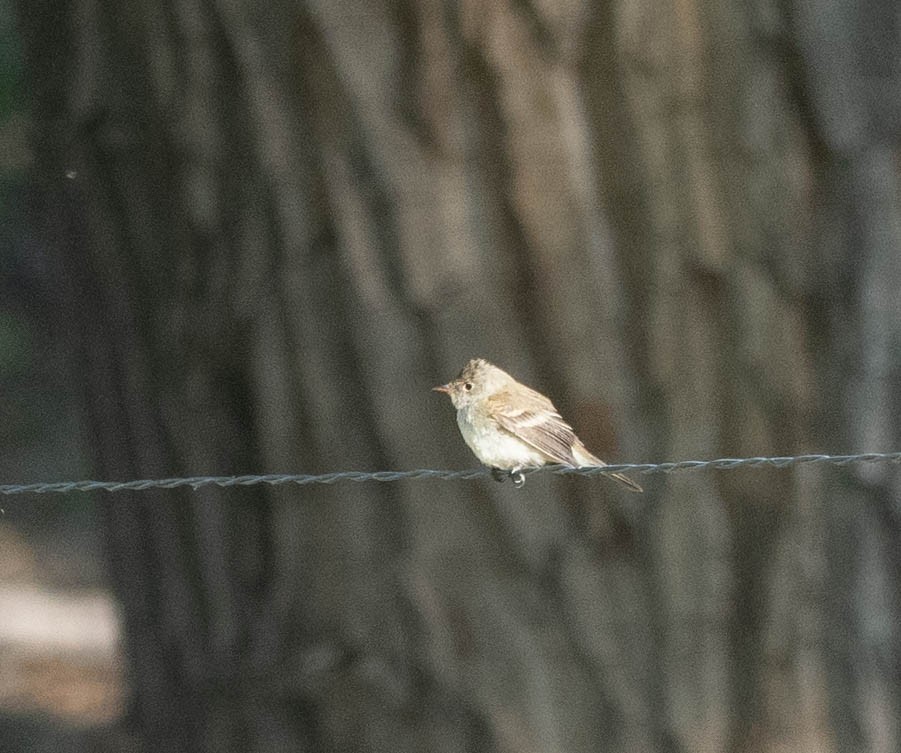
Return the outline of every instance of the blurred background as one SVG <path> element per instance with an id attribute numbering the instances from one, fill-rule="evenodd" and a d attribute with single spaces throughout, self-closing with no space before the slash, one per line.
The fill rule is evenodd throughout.
<path id="1" fill-rule="evenodd" d="M 578 0 L 97 2 L 0 0 L 0 482 L 474 467 L 446 398 L 428 391 L 480 355 L 551 396 L 590 448 L 610 462 L 901 450 L 901 15 L 895 2 Z M 653 752 L 897 751 L 901 745 L 901 474 L 892 464 L 684 472 L 640 479 L 647 493 L 631 496 L 606 479 L 533 474 L 521 491 L 489 479 L 0 497 L 0 751 L 128 751 Z"/>

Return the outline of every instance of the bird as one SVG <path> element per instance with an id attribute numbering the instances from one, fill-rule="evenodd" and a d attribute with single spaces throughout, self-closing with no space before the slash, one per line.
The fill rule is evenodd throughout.
<path id="1" fill-rule="evenodd" d="M 462 437 L 479 461 L 491 468 L 494 479 L 503 480 L 509 476 L 517 487 L 524 484 L 523 469 L 557 463 L 576 468 L 607 465 L 588 450 L 550 400 L 542 394 L 518 381 L 505 371 L 481 358 L 474 358 L 467 363 L 457 377 L 448 383 L 434 387 L 433 391 L 447 394 L 456 410 L 456 418 Z M 608 474 L 633 492 L 642 492 L 642 487 L 621 473 Z"/>

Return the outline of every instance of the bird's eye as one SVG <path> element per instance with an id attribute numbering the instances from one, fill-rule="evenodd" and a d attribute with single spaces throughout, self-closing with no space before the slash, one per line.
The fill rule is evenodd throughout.
<path id="1" fill-rule="evenodd" d="M 468 382 L 467 382 L 463 384 L 465 391 L 470 391 L 473 387 L 472 383 Z"/>

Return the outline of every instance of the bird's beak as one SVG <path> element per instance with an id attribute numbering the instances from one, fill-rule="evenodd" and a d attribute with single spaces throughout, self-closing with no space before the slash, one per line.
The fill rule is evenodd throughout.
<path id="1" fill-rule="evenodd" d="M 450 384 L 446 384 L 438 386 L 432 388 L 432 391 L 440 392 L 444 393 L 449 394 L 451 390 Z"/>

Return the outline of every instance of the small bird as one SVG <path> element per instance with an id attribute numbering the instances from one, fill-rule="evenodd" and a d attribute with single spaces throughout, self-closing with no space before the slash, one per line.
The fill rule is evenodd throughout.
<path id="1" fill-rule="evenodd" d="M 465 442 L 481 462 L 490 467 L 495 478 L 502 481 L 508 474 L 517 487 L 524 483 L 523 469 L 555 463 L 576 467 L 601 466 L 607 465 L 589 452 L 547 397 L 515 380 L 510 374 L 482 359 L 471 359 L 453 381 L 432 389 L 448 394 L 457 412 L 457 423 Z M 609 474 L 632 491 L 641 492 L 642 488 L 624 474 Z"/>

